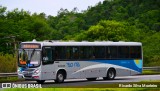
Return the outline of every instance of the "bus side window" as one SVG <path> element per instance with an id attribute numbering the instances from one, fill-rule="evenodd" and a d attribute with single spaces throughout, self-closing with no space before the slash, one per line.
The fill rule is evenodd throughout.
<path id="1" fill-rule="evenodd" d="M 42 63 L 45 64 L 52 64 L 54 62 L 53 57 L 54 53 L 53 55 L 53 49 L 49 47 L 44 47 L 43 50 L 43 54 L 42 61 L 43 59 Z"/>
<path id="2" fill-rule="evenodd" d="M 79 60 L 79 47 L 72 47 L 72 55 L 73 57 L 72 58 L 77 60 L 78 58 Z"/>
<path id="3" fill-rule="evenodd" d="M 110 57 L 110 51 L 108 46 L 106 46 L 106 51 L 105 49 L 106 54 L 105 52 L 106 56 L 106 59 L 109 59 Z"/>
<path id="4" fill-rule="evenodd" d="M 141 47 L 139 46 L 130 46 L 130 58 L 139 59 L 140 58 L 141 59 L 142 58 L 141 51 Z"/>
<path id="5" fill-rule="evenodd" d="M 66 54 L 67 50 L 67 47 L 63 46 L 56 46 L 55 49 L 55 60 L 59 61 L 66 60 L 67 60 L 67 52 Z"/>
<path id="6" fill-rule="evenodd" d="M 120 58 L 125 59 L 129 58 L 129 47 L 127 46 L 118 46 L 118 58 L 122 59 Z"/>
<path id="7" fill-rule="evenodd" d="M 72 50 L 73 49 L 69 46 L 67 46 L 66 49 L 66 58 L 67 60 L 71 60 L 72 56 L 71 54 Z"/>
<path id="8" fill-rule="evenodd" d="M 94 49 L 94 53 L 95 59 L 105 59 L 106 54 L 105 49 L 105 47 L 103 46 L 95 46 Z"/>
<path id="9" fill-rule="evenodd" d="M 117 59 L 117 46 L 109 46 L 108 48 L 109 58 L 112 59 Z"/>
<path id="10" fill-rule="evenodd" d="M 79 56 L 80 54 L 80 59 L 84 60 L 89 59 L 93 59 L 94 58 L 93 55 L 93 53 L 94 55 L 92 46 L 80 46 L 79 53 L 80 53 Z"/>

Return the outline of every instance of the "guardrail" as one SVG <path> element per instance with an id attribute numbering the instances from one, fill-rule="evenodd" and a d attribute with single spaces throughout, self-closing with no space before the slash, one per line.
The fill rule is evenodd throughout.
<path id="1" fill-rule="evenodd" d="M 13 72 L 15 73 L 0 73 L 0 77 L 13 77 L 17 76 L 17 72 Z M 160 66 L 156 66 L 158 67 L 143 67 L 143 70 L 150 70 L 160 72 Z"/>
<path id="2" fill-rule="evenodd" d="M 17 73 L 15 72 L 13 73 L 0 73 L 0 77 L 13 77 L 17 76 Z"/>
<path id="3" fill-rule="evenodd" d="M 143 70 L 148 70 L 160 72 L 160 66 L 156 66 L 158 67 L 143 67 Z"/>

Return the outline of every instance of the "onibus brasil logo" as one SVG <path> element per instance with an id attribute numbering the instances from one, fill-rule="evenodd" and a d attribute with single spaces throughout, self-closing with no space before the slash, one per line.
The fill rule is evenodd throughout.
<path id="1" fill-rule="evenodd" d="M 2 83 L 2 88 L 42 88 L 41 84 L 23 84 L 9 83 Z"/>

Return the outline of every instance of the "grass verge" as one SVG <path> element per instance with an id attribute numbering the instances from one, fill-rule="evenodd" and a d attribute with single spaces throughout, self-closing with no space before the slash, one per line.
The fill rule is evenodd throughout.
<path id="1" fill-rule="evenodd" d="M 24 81 L 24 79 L 18 79 L 18 77 L 0 77 L 0 83 L 5 82 L 13 82 L 20 81 Z"/>
<path id="2" fill-rule="evenodd" d="M 143 70 L 142 76 L 143 75 L 151 75 L 160 74 L 160 72 L 149 70 Z"/>

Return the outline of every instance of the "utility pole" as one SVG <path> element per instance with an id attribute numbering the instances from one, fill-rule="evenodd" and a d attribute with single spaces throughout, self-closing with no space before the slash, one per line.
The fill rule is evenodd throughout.
<path id="1" fill-rule="evenodd" d="M 16 36 L 11 36 L 9 37 L 13 40 L 14 48 L 15 55 L 17 58 L 17 47 Z"/>
<path id="2" fill-rule="evenodd" d="M 12 47 L 13 49 L 13 54 L 15 55 L 13 55 L 17 60 L 18 56 L 17 45 L 19 42 L 20 41 L 16 41 L 16 37 L 20 35 L 12 36 L 14 35 L 10 35 L 10 36 L 5 37 L 2 39 L 9 39 L 11 41 L 8 41 L 7 46 L 8 48 L 8 44 L 9 44 L 13 43 L 14 47 Z M 16 68 L 17 66 L 18 68 L 17 64 L 18 65 L 16 60 Z"/>
<path id="3" fill-rule="evenodd" d="M 17 56 L 17 45 L 18 41 L 16 41 L 16 37 L 19 35 L 15 36 L 12 36 L 14 35 L 6 37 L 4 38 L 12 39 L 13 42 L 9 42 L 14 44 L 14 52 L 16 58 Z"/>
<path id="4" fill-rule="evenodd" d="M 18 41 L 16 41 L 16 37 L 19 35 L 15 36 L 9 36 L 8 38 L 12 39 L 13 42 L 12 42 L 14 45 L 14 53 L 15 51 L 14 55 L 15 53 L 14 57 L 17 58 L 18 58 L 17 47 L 17 45 Z M 17 66 L 18 68 L 17 64 L 18 65 L 16 60 L 16 68 Z"/>

